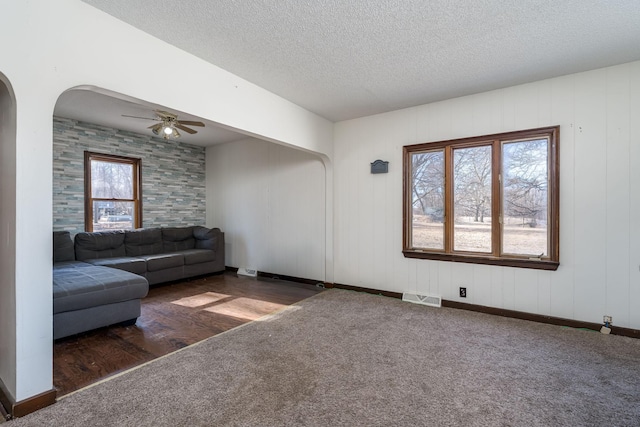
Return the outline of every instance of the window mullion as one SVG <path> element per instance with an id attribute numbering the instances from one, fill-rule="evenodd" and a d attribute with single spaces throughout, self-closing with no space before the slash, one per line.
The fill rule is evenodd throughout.
<path id="1" fill-rule="evenodd" d="M 91 183 L 92 178 L 91 175 L 91 166 L 90 168 L 91 154 L 85 150 L 84 157 L 84 205 L 85 227 L 85 231 L 93 231 L 91 219 L 93 214 L 92 188 Z"/>
<path id="2" fill-rule="evenodd" d="M 134 198 L 101 198 L 97 197 L 97 198 L 92 197 L 91 199 L 92 203 L 94 201 L 115 201 L 130 202 L 134 202 L 137 200 Z"/>
<path id="3" fill-rule="evenodd" d="M 454 218 L 453 211 L 453 184 L 454 186 L 453 177 L 453 151 L 452 147 L 448 146 L 444 148 L 445 158 L 445 207 L 444 230 L 445 234 L 444 243 L 444 249 L 445 253 L 453 253 L 453 248 Z"/>
<path id="4" fill-rule="evenodd" d="M 503 220 L 502 215 L 502 187 L 501 148 L 501 141 L 495 140 L 492 144 L 492 204 L 491 208 L 492 214 L 492 256 L 499 257 L 502 250 L 501 236 L 502 232 L 502 224 Z"/>
<path id="5" fill-rule="evenodd" d="M 140 228 L 143 226 L 142 221 L 142 198 L 141 194 L 142 192 L 141 188 L 142 182 L 142 167 L 140 159 L 135 161 L 134 182 L 134 197 L 136 201 L 134 204 L 134 228 Z"/>

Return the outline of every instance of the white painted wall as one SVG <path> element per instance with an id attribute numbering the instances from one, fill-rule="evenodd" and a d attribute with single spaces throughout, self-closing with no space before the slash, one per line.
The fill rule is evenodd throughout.
<path id="1" fill-rule="evenodd" d="M 447 299 L 494 307 L 599 323 L 605 314 L 612 315 L 614 325 L 640 329 L 640 126 L 640 61 L 618 66 L 557 78 L 340 123 L 335 125 L 335 213 L 334 240 L 335 282 L 400 292 L 435 293 Z M 560 211 L 561 215 L 560 266 L 556 272 L 411 259 L 402 256 L 402 145 L 541 127 L 560 124 Z M 379 158 L 390 162 L 388 175 L 370 175 L 369 163 Z M 458 298 L 458 286 L 467 286 L 468 298 Z"/>
<path id="2" fill-rule="evenodd" d="M 261 271 L 321 281 L 325 280 L 325 170 L 322 160 L 318 157 L 306 152 L 250 138 L 242 141 L 208 147 L 206 157 L 207 203 L 207 226 L 221 228 L 225 233 L 226 266 L 249 267 Z"/>
<path id="3" fill-rule="evenodd" d="M 0 348 L 0 374 L 12 398 L 19 401 L 51 389 L 52 298 L 51 287 L 52 116 L 56 100 L 63 91 L 78 86 L 89 85 L 195 115 L 261 138 L 319 153 L 331 157 L 333 124 L 271 93 L 142 32 L 78 0 L 34 0 L 26 1 L 0 0 L 0 38 L 4 41 L 0 58 L 0 70 L 14 90 L 17 105 L 14 166 L 16 202 L 3 200 L 3 210 L 15 212 L 16 225 L 7 238 L 15 243 L 15 306 L 9 308 L 7 317 L 15 317 L 15 348 Z M 167 85 L 167 76 L 178 81 L 180 85 Z M 11 342 L 2 335 L 0 343 Z M 3 357 L 14 351 L 15 357 Z"/>

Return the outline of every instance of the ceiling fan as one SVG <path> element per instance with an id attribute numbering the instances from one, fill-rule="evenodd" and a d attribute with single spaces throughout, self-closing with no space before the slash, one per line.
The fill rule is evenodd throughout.
<path id="1" fill-rule="evenodd" d="M 149 120 L 160 122 L 148 127 L 156 135 L 162 135 L 165 140 L 171 137 L 177 138 L 181 136 L 178 129 L 190 134 L 195 134 L 197 131 L 186 126 L 192 126 L 205 127 L 204 123 L 197 121 L 191 121 L 179 120 L 176 114 L 161 110 L 154 110 L 156 117 L 154 118 L 142 117 L 127 115 L 123 115 L 121 116 L 126 117 Z"/>

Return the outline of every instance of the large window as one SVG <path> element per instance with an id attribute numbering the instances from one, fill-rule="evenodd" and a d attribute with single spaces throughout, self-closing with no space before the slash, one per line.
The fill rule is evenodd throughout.
<path id="1" fill-rule="evenodd" d="M 141 179 L 141 170 L 140 159 L 102 154 L 89 152 L 85 152 L 85 231 L 98 231 L 116 229 L 129 229 L 140 228 L 142 223 L 141 194 L 140 187 Z"/>
<path id="2" fill-rule="evenodd" d="M 404 222 L 403 253 L 407 257 L 555 270 L 559 264 L 559 214 L 558 147 L 559 126 L 501 134 L 404 146 Z"/>

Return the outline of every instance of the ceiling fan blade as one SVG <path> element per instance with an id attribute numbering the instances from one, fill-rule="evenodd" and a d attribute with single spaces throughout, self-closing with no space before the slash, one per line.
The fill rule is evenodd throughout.
<path id="1" fill-rule="evenodd" d="M 127 117 L 139 119 L 150 120 L 157 121 L 160 119 L 156 118 L 141 117 L 137 116 L 125 115 L 123 113 L 122 117 Z"/>
<path id="2" fill-rule="evenodd" d="M 176 123 L 174 126 L 179 129 L 184 131 L 190 134 L 194 134 L 198 132 L 194 130 L 186 127 L 181 124 Z"/>
<path id="3" fill-rule="evenodd" d="M 161 123 L 159 123 L 148 127 L 148 129 L 152 129 L 152 131 L 155 135 L 159 135 L 162 128 L 163 128 L 163 124 Z"/>
<path id="4" fill-rule="evenodd" d="M 172 119 L 176 120 L 177 118 L 178 117 L 174 114 L 170 113 L 166 111 L 160 110 L 154 110 L 155 113 L 162 119 Z"/>
<path id="5" fill-rule="evenodd" d="M 204 123 L 197 121 L 188 121 L 178 120 L 179 123 L 183 125 L 195 126 L 204 127 L 205 125 Z"/>

